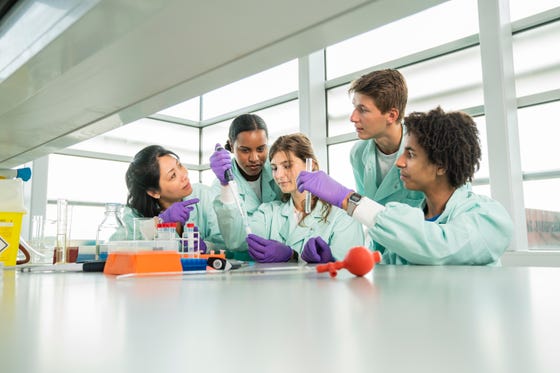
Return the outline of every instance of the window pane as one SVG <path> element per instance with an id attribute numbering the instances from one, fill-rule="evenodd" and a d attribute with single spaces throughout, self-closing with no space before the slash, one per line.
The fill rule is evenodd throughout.
<path id="1" fill-rule="evenodd" d="M 125 203 L 126 199 L 127 191 L 125 180 L 125 174 L 128 167 L 129 163 L 125 162 L 111 161 L 81 157 L 58 155 L 50 155 L 49 160 L 47 198 L 51 200 L 56 199 L 66 199 L 72 201 L 95 202 L 99 203 L 112 202 Z"/>
<path id="2" fill-rule="evenodd" d="M 513 21 L 531 16 L 538 13 L 560 6 L 559 0 L 534 0 L 530 1 L 524 0 L 509 0 L 510 10 L 510 19 Z"/>
<path id="3" fill-rule="evenodd" d="M 70 237 L 67 237 L 67 240 L 90 240 L 89 245 L 95 244 L 97 228 L 104 218 L 105 206 L 75 206 L 69 205 L 68 209 L 68 222 L 70 225 Z M 44 232 L 46 244 L 49 246 L 54 246 L 56 239 L 56 233 L 57 207 L 56 203 L 50 203 L 47 205 L 46 218 Z"/>
<path id="4" fill-rule="evenodd" d="M 203 119 L 207 119 L 245 107 L 298 90 L 298 60 L 293 60 L 260 73 L 238 81 L 203 95 Z"/>
<path id="5" fill-rule="evenodd" d="M 348 93 L 349 84 L 345 85 L 330 89 L 327 92 L 327 119 L 328 123 L 327 134 L 330 137 L 354 132 L 354 127 L 350 119 L 353 108 L 351 97 Z"/>
<path id="6" fill-rule="evenodd" d="M 229 127 L 233 119 L 231 120 L 223 121 L 210 126 L 204 127 L 202 130 L 202 164 L 209 163 L 209 158 L 213 153 L 215 149 L 215 145 L 218 143 L 224 146 L 228 138 Z"/>
<path id="7" fill-rule="evenodd" d="M 200 100 L 199 96 L 189 100 L 168 108 L 157 113 L 160 114 L 196 121 L 200 121 Z"/>
<path id="8" fill-rule="evenodd" d="M 326 50 L 327 79 L 331 79 L 405 56 L 473 34 L 478 33 L 478 18 L 476 1 L 464 0 L 454 0 L 442 4 L 378 28 L 329 47 Z"/>
<path id="9" fill-rule="evenodd" d="M 517 96 L 523 96 L 541 92 L 560 88 L 560 53 L 551 52 L 558 49 L 558 42 L 560 39 L 560 21 L 550 24 L 526 31 L 513 36 L 513 54 L 516 79 L 516 88 Z"/>
<path id="10" fill-rule="evenodd" d="M 518 110 L 518 121 L 520 144 L 520 151 L 522 170 L 524 172 L 530 172 L 556 170 L 560 169 L 560 158 L 555 152 L 560 136 L 560 127 L 554 118 L 560 117 L 560 102 L 551 103 L 524 108 Z"/>
<path id="11" fill-rule="evenodd" d="M 453 110 L 460 110 L 474 106 L 483 105 L 482 73 L 480 59 L 480 47 L 474 47 L 404 68 L 400 70 L 407 82 L 409 93 L 406 114 L 415 111 L 426 111 L 434 108 L 439 105 L 446 111 Z"/>
<path id="12" fill-rule="evenodd" d="M 350 162 L 350 152 L 356 141 L 355 141 L 328 146 L 328 155 L 329 163 L 328 172 L 332 177 L 347 187 L 355 190 L 355 182 L 352 169 Z M 326 171 L 326 170 L 323 164 L 322 169 Z"/>
<path id="13" fill-rule="evenodd" d="M 267 124 L 269 135 L 269 146 L 273 143 L 278 136 L 299 131 L 299 100 L 293 100 L 288 102 L 268 108 L 253 112 L 255 114 L 261 117 Z M 228 136 L 229 127 L 233 119 L 227 121 L 221 122 L 214 125 L 203 128 L 203 158 L 202 163 L 209 163 L 209 158 L 213 152 L 216 143 L 225 144 Z"/>
<path id="14" fill-rule="evenodd" d="M 560 178 L 553 179 L 523 182 L 525 204 L 526 208 L 527 228 L 530 249 L 556 249 L 560 248 L 560 201 L 557 197 L 560 186 Z"/>
<path id="15" fill-rule="evenodd" d="M 104 134 L 70 147 L 72 149 L 83 150 L 97 152 L 109 152 L 112 154 L 122 155 L 132 157 L 139 151 L 145 147 L 154 144 L 161 145 L 173 151 L 179 155 L 183 163 L 199 164 L 199 130 L 198 128 L 174 124 L 145 118 L 115 129 Z"/>
<path id="16" fill-rule="evenodd" d="M 299 100 L 293 100 L 283 104 L 260 110 L 253 112 L 263 118 L 267 124 L 269 135 L 269 144 L 271 145 L 279 136 L 289 134 L 300 131 L 299 116 Z"/>

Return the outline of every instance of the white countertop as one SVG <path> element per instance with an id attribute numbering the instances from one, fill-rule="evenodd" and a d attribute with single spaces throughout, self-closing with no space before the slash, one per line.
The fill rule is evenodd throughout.
<path id="1" fill-rule="evenodd" d="M 0 371 L 8 372 L 301 372 L 560 372 L 560 269 L 528 267 L 455 267 L 378 266 L 362 279 L 341 271 L 335 279 L 309 271 L 268 272 L 263 274 L 206 275 L 118 279 L 98 273 L 25 273 L 6 269 L 1 272 Z"/>

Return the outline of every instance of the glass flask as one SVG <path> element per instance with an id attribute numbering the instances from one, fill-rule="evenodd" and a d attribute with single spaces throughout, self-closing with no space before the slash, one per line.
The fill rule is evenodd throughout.
<path id="1" fill-rule="evenodd" d="M 107 258 L 110 242 L 115 241 L 127 240 L 127 230 L 120 216 L 120 211 L 121 205 L 117 203 L 107 203 L 105 206 L 105 215 L 103 220 L 97 230 L 95 256 L 96 260 L 103 260 Z"/>

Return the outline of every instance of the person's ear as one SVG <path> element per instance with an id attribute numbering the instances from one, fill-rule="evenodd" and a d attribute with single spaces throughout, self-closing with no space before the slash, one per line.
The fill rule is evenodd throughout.
<path id="1" fill-rule="evenodd" d="M 156 191 L 152 190 L 149 190 L 145 192 L 151 197 L 155 199 L 159 199 L 160 197 L 160 193 Z"/>
<path id="2" fill-rule="evenodd" d="M 398 121 L 399 115 L 400 114 L 398 109 L 394 108 L 391 108 L 387 113 L 387 119 L 391 122 L 395 123 Z"/>
<path id="3" fill-rule="evenodd" d="M 442 176 L 446 174 L 446 169 L 442 166 L 437 166 L 436 174 L 439 176 Z"/>

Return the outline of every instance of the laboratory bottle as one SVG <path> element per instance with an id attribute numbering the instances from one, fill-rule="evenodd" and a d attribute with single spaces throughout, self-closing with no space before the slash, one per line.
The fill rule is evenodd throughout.
<path id="1" fill-rule="evenodd" d="M 117 203 L 107 203 L 105 206 L 105 215 L 103 220 L 97 228 L 95 258 L 98 259 L 106 259 L 109 251 L 109 246 L 112 241 L 121 241 L 127 239 L 127 230 L 120 216 L 120 211 L 121 205 Z"/>

